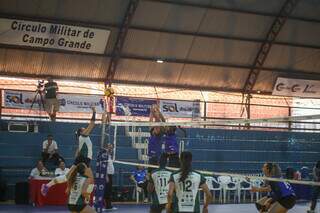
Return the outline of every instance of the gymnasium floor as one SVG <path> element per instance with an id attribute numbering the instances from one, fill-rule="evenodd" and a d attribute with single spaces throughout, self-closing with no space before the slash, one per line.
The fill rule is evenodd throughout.
<path id="1" fill-rule="evenodd" d="M 0 212 L 3 213 L 40 213 L 49 212 L 66 213 L 68 212 L 65 207 L 57 206 L 50 206 L 38 208 L 30 206 L 22 205 L 0 205 Z M 208 212 L 217 213 L 258 213 L 255 209 L 253 204 L 227 204 L 223 205 L 211 205 Z M 112 212 L 123 213 L 137 213 L 148 212 L 148 205 L 115 205 L 119 209 Z M 307 204 L 306 203 L 302 204 L 298 204 L 288 213 L 305 213 L 307 209 Z"/>

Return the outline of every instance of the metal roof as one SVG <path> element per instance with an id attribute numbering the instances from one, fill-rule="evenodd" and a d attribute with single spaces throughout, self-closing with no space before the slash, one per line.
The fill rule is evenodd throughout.
<path id="1" fill-rule="evenodd" d="M 134 13 L 126 35 L 123 42 L 123 46 L 113 78 L 113 82 L 189 88 L 241 92 L 243 88 L 259 49 L 285 1 L 285 0 L 181 0 L 140 0 Z M 114 51 L 116 42 L 119 38 L 119 34 L 130 0 L 48 0 L 44 1 L 30 0 L 0 0 L 0 17 L 14 17 L 39 21 L 50 21 L 61 23 L 96 27 L 110 29 L 111 33 L 104 55 L 94 55 L 51 50 L 33 49 L 0 45 L 0 69 L 2 75 L 19 76 L 42 77 L 50 75 L 60 78 L 99 81 L 105 81 L 111 60 L 115 58 Z M 254 86 L 253 91 L 260 91 L 264 93 L 271 93 L 277 76 L 320 79 L 320 0 L 304 0 L 299 2 L 277 37 L 271 49 Z M 156 59 L 162 59 L 165 63 L 156 63 Z"/>

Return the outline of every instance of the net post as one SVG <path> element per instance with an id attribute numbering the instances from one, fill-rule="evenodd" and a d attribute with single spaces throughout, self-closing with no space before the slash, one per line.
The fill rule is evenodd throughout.
<path id="1" fill-rule="evenodd" d="M 117 159 L 116 158 L 116 153 L 117 139 L 117 130 L 118 126 L 116 125 L 114 128 L 114 135 L 113 150 L 113 160 Z"/>

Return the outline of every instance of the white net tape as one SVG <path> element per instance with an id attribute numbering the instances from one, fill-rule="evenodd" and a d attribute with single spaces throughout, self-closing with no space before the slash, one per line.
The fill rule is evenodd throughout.
<path id="1" fill-rule="evenodd" d="M 151 127 L 156 126 L 194 126 L 192 127 L 199 126 L 221 125 L 230 124 L 243 124 L 258 123 L 279 122 L 301 121 L 302 120 L 311 120 L 320 119 L 320 114 L 315 115 L 296 116 L 282 117 L 267 118 L 257 119 L 243 119 L 221 120 L 199 121 L 177 122 L 111 122 L 110 125 L 113 126 L 147 126 Z"/>

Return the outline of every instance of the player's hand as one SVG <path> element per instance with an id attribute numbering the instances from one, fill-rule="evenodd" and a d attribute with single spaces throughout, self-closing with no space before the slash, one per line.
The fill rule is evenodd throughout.
<path id="1" fill-rule="evenodd" d="M 93 112 L 96 112 L 96 109 L 93 105 L 91 108 Z"/>
<path id="2" fill-rule="evenodd" d="M 208 207 L 205 207 L 204 205 L 202 212 L 203 213 L 208 213 Z"/>

